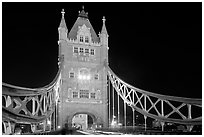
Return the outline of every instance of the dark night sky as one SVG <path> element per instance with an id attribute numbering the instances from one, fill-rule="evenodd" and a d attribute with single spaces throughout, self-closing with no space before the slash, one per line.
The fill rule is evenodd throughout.
<path id="1" fill-rule="evenodd" d="M 102 17 L 106 15 L 106 25 L 109 36 L 109 65 L 116 74 L 122 79 L 128 83 L 142 89 L 161 94 L 178 96 L 196 98 L 201 98 L 202 92 L 202 3 L 136 3 L 129 3 L 61 3 L 3 3 L 2 4 L 2 78 L 3 82 L 24 87 L 41 87 L 50 83 L 54 78 L 58 70 L 57 62 L 58 54 L 58 28 L 61 18 L 61 9 L 64 8 L 66 13 L 65 17 L 68 30 L 70 30 L 77 18 L 78 12 L 84 4 L 85 11 L 89 13 L 89 19 L 97 34 L 101 31 L 102 25 Z"/>

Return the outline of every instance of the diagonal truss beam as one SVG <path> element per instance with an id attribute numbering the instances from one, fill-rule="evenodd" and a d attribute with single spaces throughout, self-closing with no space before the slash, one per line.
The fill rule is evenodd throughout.
<path id="1" fill-rule="evenodd" d="M 121 80 L 118 76 L 114 74 L 112 70 L 107 66 L 107 72 L 110 80 L 115 90 L 120 96 L 123 100 L 126 103 L 135 110 L 144 115 L 150 117 L 154 119 L 157 119 L 164 122 L 170 122 L 183 124 L 190 125 L 197 125 L 202 124 L 202 113 L 201 116 L 193 117 L 191 115 L 192 111 L 190 106 L 194 106 L 198 108 L 202 109 L 202 100 L 200 99 L 195 99 L 178 97 L 162 95 L 161 94 L 157 94 L 142 90 L 134 87 Z M 176 113 L 182 118 L 170 118 L 170 116 L 175 113 Z M 188 112 L 181 112 L 180 109 L 185 106 L 187 106 L 188 110 Z M 175 107 L 171 102 L 171 101 L 180 103 L 182 104 L 177 107 Z M 167 110 L 168 109 L 173 109 L 168 114 L 164 114 L 165 110 Z M 155 104 L 152 100 L 151 97 L 156 98 Z M 137 107 L 138 102 L 140 104 L 141 108 Z M 151 112 L 152 109 L 154 109 L 156 113 Z M 157 105 L 160 101 L 161 102 L 161 106 Z M 151 105 L 148 109 L 146 105 Z M 139 98 L 138 93 L 142 94 Z M 146 98 L 142 101 L 143 96 L 144 97 Z M 163 105 L 165 101 L 166 105 Z M 188 115 L 188 119 L 186 116 L 184 115 Z M 150 103 L 147 102 L 148 99 Z M 159 107 L 161 107 L 160 109 L 159 111 Z M 136 97 L 136 98 L 133 97 L 137 96 Z"/>

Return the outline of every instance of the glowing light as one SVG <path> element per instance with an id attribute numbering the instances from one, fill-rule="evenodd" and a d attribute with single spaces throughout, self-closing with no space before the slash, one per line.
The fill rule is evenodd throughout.
<path id="1" fill-rule="evenodd" d="M 82 80 L 80 79 L 82 79 L 82 75 L 78 75 L 78 79 Z"/>
<path id="2" fill-rule="evenodd" d="M 90 80 L 90 75 L 88 75 L 87 78 L 87 80 Z"/>
<path id="3" fill-rule="evenodd" d="M 83 80 L 86 80 L 86 76 L 84 74 L 82 77 Z"/>
<path id="4" fill-rule="evenodd" d="M 78 75 L 78 79 L 81 80 L 90 80 L 91 78 L 91 76 L 89 75 Z"/>
<path id="5" fill-rule="evenodd" d="M 57 127 L 60 128 L 60 126 Z"/>
<path id="6" fill-rule="evenodd" d="M 51 123 L 52 122 L 48 120 L 47 123 L 48 124 L 50 125 Z"/>

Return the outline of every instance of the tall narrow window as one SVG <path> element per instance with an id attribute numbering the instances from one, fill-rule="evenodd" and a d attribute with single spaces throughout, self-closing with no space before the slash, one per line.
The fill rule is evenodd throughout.
<path id="1" fill-rule="evenodd" d="M 78 47 L 74 47 L 74 53 L 78 53 Z"/>
<path id="2" fill-rule="evenodd" d="M 80 42 L 83 42 L 83 36 L 80 36 Z"/>
<path id="3" fill-rule="evenodd" d="M 74 72 L 69 72 L 69 78 L 74 78 Z"/>
<path id="4" fill-rule="evenodd" d="M 84 53 L 84 49 L 82 48 L 80 48 L 80 53 Z"/>
<path id="5" fill-rule="evenodd" d="M 90 54 L 93 55 L 95 54 L 94 51 L 95 53 L 94 49 L 91 49 Z"/>
<path id="6" fill-rule="evenodd" d="M 89 43 L 89 37 L 87 35 L 85 38 L 85 43 Z"/>

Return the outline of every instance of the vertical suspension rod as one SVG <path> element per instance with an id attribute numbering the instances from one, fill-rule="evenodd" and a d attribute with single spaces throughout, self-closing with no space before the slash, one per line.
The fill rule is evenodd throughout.
<path id="1" fill-rule="evenodd" d="M 135 112 L 134 108 L 132 108 L 133 116 L 133 130 L 135 126 Z"/>
<path id="2" fill-rule="evenodd" d="M 126 129 L 126 100 L 124 100 L 124 126 Z M 123 96 L 126 96 L 126 91 L 124 87 L 124 92 Z"/>
<path id="3" fill-rule="evenodd" d="M 110 111 L 111 113 L 110 104 L 110 96 L 111 94 L 110 85 L 111 87 L 110 82 L 110 77 L 108 81 L 109 93 L 109 102 L 108 100 L 109 104 L 109 128 L 111 123 L 111 121 L 110 123 L 111 117 Z"/>
<path id="4" fill-rule="evenodd" d="M 163 100 L 161 100 L 161 112 L 163 114 L 161 114 L 163 118 L 164 115 L 164 111 Z M 162 125 L 162 131 L 164 131 L 164 123 L 160 124 Z"/>
<path id="5" fill-rule="evenodd" d="M 126 129 L 126 103 L 124 99 L 124 125 Z"/>
<path id="6" fill-rule="evenodd" d="M 118 124 L 120 121 L 120 114 L 119 107 L 120 109 L 119 100 L 119 93 L 118 95 Z"/>
<path id="7" fill-rule="evenodd" d="M 132 106 L 133 116 L 133 129 L 135 126 L 135 110 Z M 132 92 L 133 94 L 133 104 L 134 106 L 134 101 L 135 103 L 134 98 L 134 91 Z"/>
<path id="8" fill-rule="evenodd" d="M 114 112 L 114 104 L 115 106 L 114 99 L 114 87 L 112 87 L 112 92 L 113 98 L 112 96 L 113 100 L 113 112 L 112 116 L 113 115 L 112 119 L 113 121 L 115 117 Z"/>
<path id="9" fill-rule="evenodd" d="M 144 107 L 146 113 L 146 95 L 144 95 Z M 147 117 L 148 116 L 144 115 L 145 123 L 145 132 L 146 130 L 146 121 Z"/>

